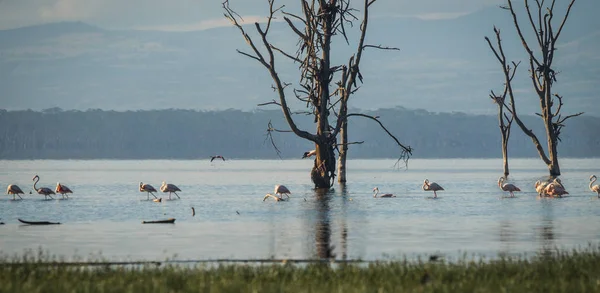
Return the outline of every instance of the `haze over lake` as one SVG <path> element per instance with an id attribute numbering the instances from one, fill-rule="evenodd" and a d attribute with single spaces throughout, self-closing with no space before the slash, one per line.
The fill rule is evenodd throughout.
<path id="1" fill-rule="evenodd" d="M 139 260 L 243 258 L 307 258 L 334 257 L 338 259 L 378 259 L 441 253 L 453 259 L 465 252 L 492 257 L 502 254 L 544 253 L 557 247 L 568 249 L 600 243 L 600 226 L 592 224 L 600 221 L 600 200 L 588 190 L 589 176 L 598 170 L 600 159 L 561 159 L 562 180 L 570 195 L 561 199 L 538 199 L 532 184 L 548 174 L 540 159 L 512 159 L 509 181 L 523 189 L 515 198 L 503 198 L 506 194 L 495 184 L 502 171 L 500 159 L 413 159 L 406 170 L 394 169 L 395 160 L 348 160 L 348 183 L 345 189 L 336 184 L 330 193 L 316 194 L 309 177 L 312 160 L 230 160 L 226 161 L 190 160 L 185 161 L 157 160 L 136 161 L 132 160 L 0 161 L 0 181 L 2 185 L 17 184 L 26 192 L 23 200 L 13 202 L 7 194 L 0 199 L 0 219 L 7 224 L 0 226 L 0 251 L 4 254 L 21 254 L 27 249 L 43 249 L 52 254 L 67 257 L 97 255 L 114 260 Z M 138 191 L 139 181 L 159 187 L 163 180 L 181 187 L 180 199 L 157 203 L 146 200 L 146 194 Z M 54 188 L 58 180 L 75 191 L 69 200 L 43 200 L 43 196 L 29 193 L 35 173 L 42 177 L 38 185 Z M 293 193 L 288 202 L 262 201 L 264 195 L 273 191 L 274 184 L 285 184 Z M 437 200 L 428 199 L 433 193 L 420 190 L 425 177 L 445 187 Z M 63 225 L 51 226 L 25 226 L 16 219 L 58 221 Z M 172 218 L 178 219 L 171 225 L 142 225 L 140 221 Z M 396 198 L 373 198 L 372 189 L 377 186 L 384 193 L 395 193 Z M 156 194 L 164 199 L 168 195 Z"/>

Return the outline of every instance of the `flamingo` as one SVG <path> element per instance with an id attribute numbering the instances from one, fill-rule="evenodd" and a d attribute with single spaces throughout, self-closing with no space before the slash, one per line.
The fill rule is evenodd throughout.
<path id="1" fill-rule="evenodd" d="M 304 152 L 304 153 L 302 157 L 302 159 L 310 157 L 316 155 L 316 150 L 310 150 L 312 151 Z"/>
<path id="2" fill-rule="evenodd" d="M 396 197 L 395 195 L 387 193 L 388 194 L 382 194 L 381 196 L 378 197 L 382 198 L 387 198 Z M 377 196 L 379 192 L 379 191 L 378 187 L 375 187 L 373 190 L 374 193 L 373 197 L 376 198 L 379 196 Z"/>
<path id="3" fill-rule="evenodd" d="M 53 198 L 51 195 L 51 194 L 55 194 L 55 192 L 49 188 L 45 187 L 36 188 L 36 184 L 39 182 L 40 178 L 38 175 L 36 175 L 31 179 L 34 181 L 35 181 L 33 185 L 34 191 L 35 189 L 37 193 L 45 196 L 45 199 L 47 199 L 47 197 Z"/>
<path id="4" fill-rule="evenodd" d="M 224 161 L 226 160 L 223 156 L 219 155 L 215 156 L 211 156 L 211 158 L 210 162 L 211 162 L 216 159 L 222 159 Z"/>
<path id="5" fill-rule="evenodd" d="M 562 195 L 569 194 L 564 187 L 561 182 L 560 179 L 556 178 L 546 186 L 545 191 L 546 194 L 550 196 L 558 197 L 562 197 Z"/>
<path id="6" fill-rule="evenodd" d="M 71 189 L 64 185 L 60 184 L 60 182 L 57 182 L 56 189 L 55 187 L 55 192 L 61 194 L 61 195 L 64 199 L 65 195 L 68 200 L 68 195 L 65 194 L 71 193 L 71 194 L 73 193 Z"/>
<path id="7" fill-rule="evenodd" d="M 275 195 L 279 195 L 279 198 L 282 198 L 282 194 L 283 196 L 284 194 L 289 198 L 291 197 L 289 196 L 291 193 L 289 189 L 286 186 L 282 185 L 275 185 L 274 189 L 274 193 Z"/>
<path id="8" fill-rule="evenodd" d="M 596 175 L 591 175 L 590 178 L 589 188 L 592 192 L 596 192 L 598 196 L 599 199 L 600 197 L 600 185 L 592 185 L 597 179 Z"/>
<path id="9" fill-rule="evenodd" d="M 151 185 L 149 184 L 143 184 L 143 182 L 140 182 L 139 187 L 139 191 L 142 192 L 147 192 L 147 196 L 148 196 L 147 200 L 149 200 L 149 195 L 152 194 L 156 200 L 158 198 L 153 193 L 158 191 Z"/>
<path id="10" fill-rule="evenodd" d="M 510 193 L 511 197 L 514 197 L 514 193 L 512 192 L 521 191 L 518 187 L 510 183 L 504 183 L 505 179 L 504 177 L 500 177 L 498 180 L 498 185 L 500 188 L 500 189 L 504 191 L 508 191 Z"/>
<path id="11" fill-rule="evenodd" d="M 425 179 L 424 182 L 423 187 L 422 185 L 423 190 L 428 191 L 434 191 L 434 198 L 438 198 L 437 197 L 436 191 L 444 190 L 445 189 L 438 184 L 434 182 L 432 182 L 430 183 L 428 179 Z"/>
<path id="12" fill-rule="evenodd" d="M 22 199 L 22 197 L 18 194 L 24 194 L 24 193 L 20 187 L 14 184 L 12 184 L 8 186 L 7 190 L 7 194 L 12 194 L 13 196 L 13 200 L 16 200 L 15 195 Z"/>
<path id="13" fill-rule="evenodd" d="M 168 192 L 169 192 L 169 199 L 171 199 L 171 193 L 173 193 L 179 198 L 181 198 L 177 195 L 176 191 L 182 191 L 176 185 L 172 184 L 167 184 L 164 180 L 161 185 L 160 190 L 165 193 Z"/>
<path id="14" fill-rule="evenodd" d="M 546 192 L 545 191 L 546 188 L 550 182 L 538 180 L 537 182 L 536 180 L 535 186 L 536 192 L 537 192 L 539 196 L 547 196 Z"/>
<path id="15" fill-rule="evenodd" d="M 278 202 L 281 201 L 285 201 L 286 199 L 276 196 L 270 193 L 268 193 L 264 196 L 263 201 L 264 202 L 268 197 L 269 199 L 269 197 L 274 199 L 274 200 Z"/>

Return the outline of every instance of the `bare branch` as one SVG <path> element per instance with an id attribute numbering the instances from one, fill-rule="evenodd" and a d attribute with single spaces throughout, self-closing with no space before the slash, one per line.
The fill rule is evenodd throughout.
<path id="1" fill-rule="evenodd" d="M 348 118 L 353 116 L 357 116 L 367 118 L 372 120 L 378 123 L 383 130 L 396 142 L 398 146 L 400 146 L 403 150 L 403 154 L 405 151 L 408 155 L 412 155 L 412 153 L 413 149 L 409 146 L 405 146 L 384 126 L 378 118 L 380 117 L 376 116 L 372 116 L 360 113 L 350 113 L 345 116 Z"/>
<path id="2" fill-rule="evenodd" d="M 298 59 L 298 58 L 287 53 L 271 44 L 271 48 L 276 51 L 288 58 L 294 61 L 295 62 L 302 63 L 302 60 Z"/>
<path id="3" fill-rule="evenodd" d="M 400 51 L 400 49 L 395 47 L 391 47 L 379 45 L 364 45 L 362 48 L 363 50 L 367 48 L 374 48 L 384 50 L 395 50 Z"/>
<path id="4" fill-rule="evenodd" d="M 553 42 L 556 42 L 563 28 L 570 13 L 572 7 L 575 1 L 576 0 L 571 0 L 566 13 L 565 12 L 565 16 L 562 21 L 556 34 L 553 38 Z"/>

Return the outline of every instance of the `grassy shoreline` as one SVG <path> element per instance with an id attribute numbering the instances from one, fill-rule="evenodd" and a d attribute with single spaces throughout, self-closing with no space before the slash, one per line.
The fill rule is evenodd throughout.
<path id="1" fill-rule="evenodd" d="M 365 264 L 337 264 L 321 263 L 298 265 L 289 263 L 267 264 L 223 264 L 182 266 L 174 264 L 121 266 L 105 265 L 92 266 L 84 265 L 67 265 L 59 260 L 42 255 L 17 258 L 0 257 L 0 292 L 217 292 L 600 292 L 600 248 L 589 248 L 572 251 L 558 251 L 550 256 L 501 258 L 494 260 L 461 260 L 454 262 L 404 261 L 387 261 Z"/>

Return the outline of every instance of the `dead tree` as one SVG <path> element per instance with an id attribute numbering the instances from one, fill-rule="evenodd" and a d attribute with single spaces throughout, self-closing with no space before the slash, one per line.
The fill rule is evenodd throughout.
<path id="1" fill-rule="evenodd" d="M 530 43 L 525 37 L 521 28 L 512 0 L 508 0 L 508 6 L 502 8 L 510 12 L 517 32 L 529 59 L 529 72 L 535 93 L 539 100 L 541 113 L 535 113 L 541 118 L 544 124 L 547 143 L 547 154 L 536 135 L 523 122 L 518 115 L 511 80 L 507 78 L 507 72 L 504 68 L 506 85 L 510 102 L 510 110 L 515 121 L 521 130 L 530 137 L 539 155 L 548 167 L 550 176 L 560 176 L 557 147 L 560 140 L 560 134 L 566 120 L 584 113 L 580 113 L 563 116 L 560 111 L 563 105 L 563 97 L 552 92 L 552 86 L 557 80 L 557 71 L 553 69 L 553 63 L 556 50 L 556 44 L 568 17 L 575 0 L 571 0 L 564 16 L 557 30 L 555 30 L 553 24 L 555 4 L 556 0 L 552 0 L 549 7 L 543 5 L 546 0 L 534 0 L 537 7 L 533 12 L 529 7 L 530 0 L 524 0 L 528 21 L 535 35 L 534 41 L 539 48 L 534 52 Z M 498 47 L 494 48 L 487 38 L 490 47 L 499 61 L 506 68 L 505 58 L 501 46 L 500 33 L 496 32 Z"/>
<path id="2" fill-rule="evenodd" d="M 369 7 L 377 0 L 364 0 L 362 20 L 359 39 L 355 53 L 349 59 L 347 64 L 335 65 L 331 61 L 333 36 L 341 37 L 349 44 L 346 32 L 358 18 L 354 15 L 357 11 L 350 6 L 350 0 L 299 0 L 303 12 L 296 14 L 284 11 L 284 6 L 275 7 L 275 0 L 267 0 L 269 5 L 269 14 L 264 24 L 253 23 L 260 41 L 255 42 L 241 24 L 242 17 L 231 9 L 227 0 L 223 4 L 225 15 L 239 30 L 252 51 L 249 53 L 237 50 L 239 53 L 257 61 L 267 69 L 274 82 L 273 87 L 280 100 L 265 104 L 275 104 L 281 107 L 283 114 L 291 132 L 300 137 L 311 141 L 315 144 L 316 156 L 311 173 L 311 178 L 316 188 L 330 188 L 335 180 L 337 138 L 341 131 L 347 132 L 348 109 L 347 104 L 350 97 L 358 88 L 357 84 L 363 80 L 359 67 L 364 49 L 369 47 L 385 49 L 385 47 L 365 44 Z M 299 65 L 300 77 L 298 87 L 293 89 L 294 97 L 303 102 L 313 115 L 316 126 L 316 134 L 298 128 L 288 104 L 286 89 L 290 84 L 282 81 L 276 68 L 276 56 L 283 56 Z M 276 15 L 281 15 L 290 30 L 299 39 L 295 53 L 289 53 L 278 47 L 269 40 L 269 32 Z M 349 144 L 346 140 L 340 144 L 343 150 Z M 403 154 L 411 149 L 402 146 Z M 332 119 L 332 111 L 337 115 Z M 270 127 L 269 131 L 276 130 Z"/>
<path id="3" fill-rule="evenodd" d="M 501 135 L 504 177 L 508 177 L 509 173 L 508 158 L 508 143 L 510 136 L 512 123 L 514 119 L 509 106 L 505 103 L 507 95 L 510 95 L 510 100 L 514 99 L 512 90 L 509 91 L 511 83 L 516 73 L 519 63 L 512 62 L 512 67 L 508 64 L 501 44 L 500 31 L 494 26 L 494 31 L 496 36 L 497 46 L 497 50 L 492 44 L 489 38 L 485 36 L 485 39 L 492 50 L 495 54 L 502 67 L 504 78 L 504 88 L 501 95 L 497 95 L 491 90 L 490 97 L 498 107 L 498 118 Z"/>

